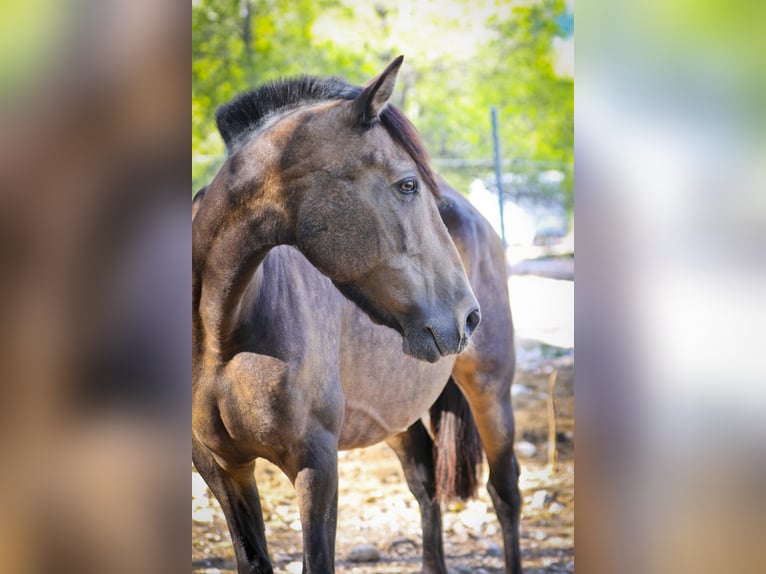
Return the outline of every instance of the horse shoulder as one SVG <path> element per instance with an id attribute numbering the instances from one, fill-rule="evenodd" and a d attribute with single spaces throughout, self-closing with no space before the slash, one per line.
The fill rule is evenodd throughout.
<path id="1" fill-rule="evenodd" d="M 228 460 L 248 461 L 257 456 L 274 457 L 281 447 L 291 439 L 288 435 L 295 426 L 284 423 L 296 418 L 294 412 L 298 406 L 290 391 L 288 364 L 281 360 L 267 355 L 243 352 L 236 355 L 214 375 L 210 376 L 202 395 L 196 402 L 194 427 L 198 439 L 214 453 Z"/>

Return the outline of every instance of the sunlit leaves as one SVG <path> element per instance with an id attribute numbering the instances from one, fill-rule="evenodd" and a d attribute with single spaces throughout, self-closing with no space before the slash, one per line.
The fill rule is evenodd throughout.
<path id="1" fill-rule="evenodd" d="M 573 79 L 556 76 L 554 38 L 567 35 L 561 23 L 571 23 L 562 0 L 518 1 L 470 0 L 379 0 L 370 3 L 353 0 L 199 0 L 193 7 L 193 153 L 205 157 L 224 152 L 213 121 L 215 109 L 239 92 L 268 79 L 304 73 L 342 76 L 355 83 L 365 83 L 398 53 L 407 56 L 392 100 L 411 117 L 424 138 L 433 157 L 466 158 L 488 158 L 492 156 L 489 109 L 494 104 L 500 108 L 502 146 L 506 157 L 572 162 Z M 250 8 L 250 51 L 244 43 L 242 8 Z M 210 168 L 195 167 L 195 185 L 203 185 Z"/>

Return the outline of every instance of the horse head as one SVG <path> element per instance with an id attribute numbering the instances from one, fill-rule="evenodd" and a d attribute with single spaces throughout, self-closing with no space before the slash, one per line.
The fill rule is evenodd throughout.
<path id="1" fill-rule="evenodd" d="M 479 306 L 467 278 L 460 258 L 437 209 L 438 190 L 420 137 L 405 116 L 389 103 L 402 59 L 401 55 L 363 89 L 336 79 L 302 78 L 287 91 L 294 105 L 278 107 L 258 125 L 260 136 L 237 152 L 246 159 L 234 163 L 242 173 L 248 173 L 247 160 L 257 155 L 260 166 L 272 165 L 261 178 L 265 186 L 284 199 L 284 204 L 271 209 L 277 215 L 288 213 L 288 243 L 294 244 L 318 270 L 331 279 L 344 295 L 362 308 L 374 322 L 393 328 L 403 336 L 403 352 L 433 362 L 446 355 L 463 351 L 480 320 Z M 225 138 L 233 111 L 219 115 L 219 126 Z M 267 106 L 262 100 L 278 96 L 264 92 L 253 105 Z"/>
<path id="2" fill-rule="evenodd" d="M 441 356 L 462 351 L 480 319 L 479 308 L 454 245 L 438 213 L 435 184 L 416 133 L 411 129 L 402 135 L 402 126 L 411 127 L 399 112 L 388 108 L 389 113 L 399 121 L 394 136 L 384 123 L 388 117 L 381 118 L 391 96 L 401 61 L 400 57 L 353 99 L 330 106 L 315 123 L 317 142 L 332 134 L 333 140 L 322 149 L 322 161 L 302 199 L 297 220 L 297 246 L 319 270 L 332 279 L 339 289 L 366 312 L 374 322 L 392 327 L 402 335 L 404 352 L 433 362 Z M 406 136 L 412 145 L 408 151 L 396 140 Z"/>

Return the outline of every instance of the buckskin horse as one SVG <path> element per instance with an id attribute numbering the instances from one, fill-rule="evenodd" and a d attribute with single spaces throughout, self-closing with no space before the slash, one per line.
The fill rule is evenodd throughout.
<path id="1" fill-rule="evenodd" d="M 520 501 L 510 390 L 514 369 L 513 332 L 506 283 L 506 266 L 499 238 L 475 209 L 431 170 L 423 144 L 409 121 L 389 101 L 402 60 L 401 55 L 363 89 L 336 78 L 305 77 L 269 84 L 242 95 L 219 110 L 216 118 L 228 156 L 214 180 L 193 199 L 192 447 L 194 465 L 218 500 L 228 523 L 240 574 L 272 572 L 254 469 L 256 459 L 265 458 L 280 467 L 296 488 L 302 529 L 304 573 L 332 574 L 337 517 L 337 452 L 387 441 L 400 459 L 408 485 L 420 505 L 423 534 L 423 573 L 447 573 L 443 552 L 440 502 L 451 496 L 469 497 L 477 485 L 482 445 L 490 468 L 488 488 L 502 527 L 507 573 L 521 573 L 518 536 Z"/>

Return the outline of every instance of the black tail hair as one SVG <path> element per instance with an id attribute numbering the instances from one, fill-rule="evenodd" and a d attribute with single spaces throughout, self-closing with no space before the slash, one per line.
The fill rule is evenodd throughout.
<path id="1" fill-rule="evenodd" d="M 479 483 L 482 467 L 482 447 L 477 428 L 466 399 L 451 376 L 445 388 L 429 412 L 434 441 L 434 458 L 436 481 L 436 497 L 441 503 L 458 498 L 464 500 L 475 496 Z"/>

